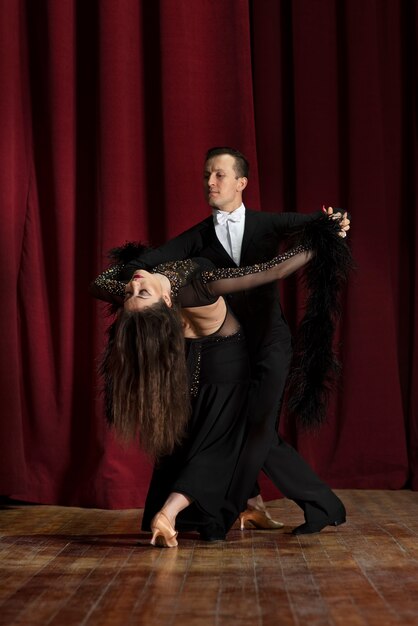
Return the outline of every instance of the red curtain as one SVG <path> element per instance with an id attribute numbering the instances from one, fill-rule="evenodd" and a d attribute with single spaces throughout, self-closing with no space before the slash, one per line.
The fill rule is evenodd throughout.
<path id="1" fill-rule="evenodd" d="M 263 0 L 199 1 L 79 0 L 0 0 L 0 170 L 2 283 L 1 349 L 0 494 L 32 502 L 115 508 L 142 506 L 150 473 L 150 464 L 135 446 L 122 448 L 105 426 L 96 368 L 107 322 L 101 307 L 88 296 L 88 284 L 104 266 L 106 249 L 130 239 L 159 244 L 208 215 L 201 188 L 203 154 L 212 145 L 233 145 L 248 155 L 252 168 L 246 205 L 261 210 L 311 212 L 324 204 L 347 208 L 354 222 L 350 237 L 357 268 L 348 287 L 338 336 L 343 367 L 341 386 L 331 400 L 328 422 L 317 435 L 302 434 L 284 419 L 282 432 L 333 487 L 372 488 L 418 488 L 418 340 L 414 322 L 418 305 L 415 76 L 416 46 L 416 4 L 411 0 Z M 293 278 L 284 288 L 285 310 L 293 327 L 299 317 L 304 297 Z M 275 497 L 278 493 L 264 481 L 264 496 Z"/>

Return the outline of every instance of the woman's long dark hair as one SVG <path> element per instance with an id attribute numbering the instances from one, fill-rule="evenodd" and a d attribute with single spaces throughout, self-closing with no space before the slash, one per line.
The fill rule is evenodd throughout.
<path id="1" fill-rule="evenodd" d="M 103 357 L 100 369 L 105 381 L 106 410 L 108 420 L 114 427 L 118 435 L 124 440 L 131 440 L 139 436 L 141 447 L 154 458 L 171 453 L 184 436 L 190 412 L 188 382 L 184 346 L 184 335 L 180 313 L 175 306 L 169 307 L 162 301 L 139 312 L 131 312 L 121 309 L 116 320 L 109 329 L 109 339 L 107 348 Z"/>

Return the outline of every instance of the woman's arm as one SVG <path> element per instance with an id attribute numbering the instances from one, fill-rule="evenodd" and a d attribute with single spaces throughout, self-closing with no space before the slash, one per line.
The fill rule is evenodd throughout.
<path id="1" fill-rule="evenodd" d="M 312 253 L 308 251 L 301 245 L 283 254 L 278 256 L 270 261 L 243 268 L 228 268 L 216 269 L 202 272 L 202 282 L 207 285 L 208 292 L 214 296 L 252 289 L 285 277 L 304 266 L 312 258 Z M 113 304 L 119 305 L 123 303 L 126 282 L 119 279 L 121 272 L 124 268 L 124 264 L 119 263 L 111 266 L 99 275 L 90 287 L 90 293 L 97 298 Z"/>
<path id="2" fill-rule="evenodd" d="M 90 293 L 96 298 L 113 304 L 122 305 L 125 293 L 125 282 L 118 279 L 124 265 L 120 263 L 111 266 L 99 275 L 95 280 L 90 287 Z"/>
<path id="3" fill-rule="evenodd" d="M 206 284 L 209 291 L 214 295 L 219 296 L 240 291 L 244 291 L 256 288 L 268 283 L 285 278 L 308 263 L 313 255 L 312 251 L 307 250 L 304 246 L 299 246 L 274 258 L 270 261 L 240 268 L 225 268 L 202 272 L 202 282 Z"/>
<path id="4" fill-rule="evenodd" d="M 345 238 L 350 226 L 350 221 L 346 213 L 333 214 L 333 210 L 330 206 L 328 210 L 316 219 L 309 219 L 298 235 L 299 245 L 267 262 L 244 268 L 233 268 L 215 270 L 202 273 L 202 282 L 208 283 L 208 290 L 214 295 L 222 295 L 239 291 L 249 290 L 286 277 L 304 266 L 316 255 L 320 264 L 328 258 L 328 251 L 332 250 L 335 259 L 341 257 L 341 271 L 343 271 L 346 245 L 341 240 Z"/>

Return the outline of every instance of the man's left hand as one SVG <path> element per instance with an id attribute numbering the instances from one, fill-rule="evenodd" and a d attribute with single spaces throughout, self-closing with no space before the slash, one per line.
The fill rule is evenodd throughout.
<path id="1" fill-rule="evenodd" d="M 326 210 L 324 206 L 323 211 L 332 219 L 338 219 L 340 224 L 339 236 L 344 238 L 347 236 L 347 232 L 350 228 L 350 220 L 348 216 L 347 212 L 342 213 L 341 211 L 334 212 L 333 207 L 328 207 Z"/>

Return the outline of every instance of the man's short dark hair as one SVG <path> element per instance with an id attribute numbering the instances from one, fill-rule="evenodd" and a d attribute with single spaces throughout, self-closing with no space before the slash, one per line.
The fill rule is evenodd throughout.
<path id="1" fill-rule="evenodd" d="M 226 154 L 230 155 L 235 158 L 235 163 L 234 168 L 238 177 L 244 177 L 249 178 L 249 162 L 243 154 L 237 150 L 229 147 L 215 147 L 209 149 L 206 154 L 205 162 L 214 157 Z"/>

